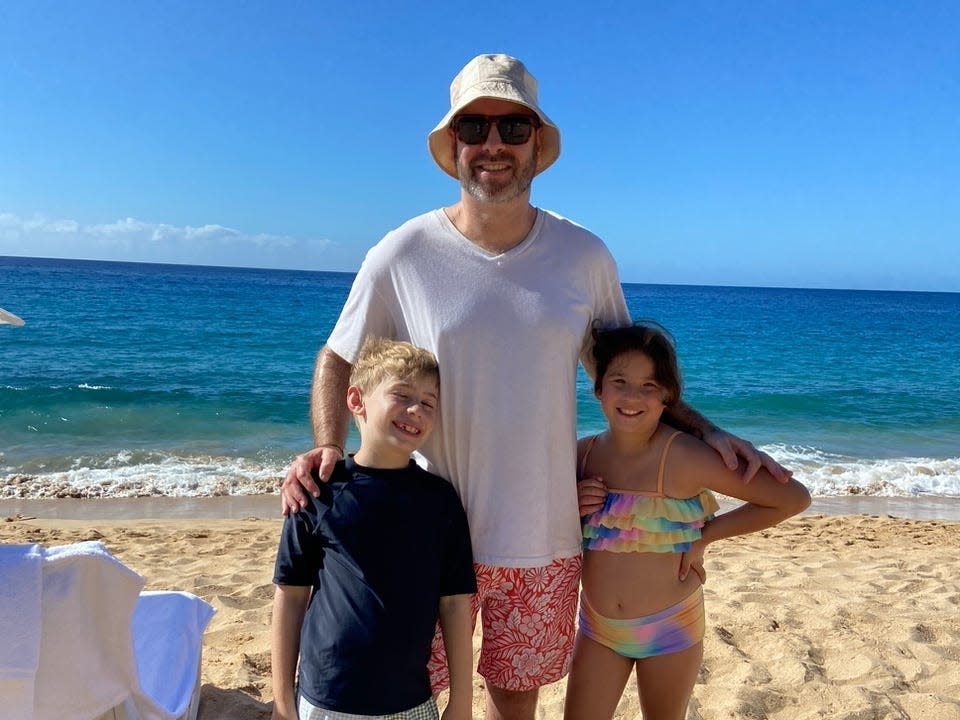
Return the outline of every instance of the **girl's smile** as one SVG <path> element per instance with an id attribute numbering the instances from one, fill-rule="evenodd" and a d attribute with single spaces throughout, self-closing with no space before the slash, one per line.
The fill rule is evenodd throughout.
<path id="1" fill-rule="evenodd" d="M 613 359 L 602 379 L 600 391 L 597 396 L 605 415 L 613 430 L 625 423 L 638 424 L 641 418 L 644 426 L 651 423 L 655 426 L 664 410 L 663 391 L 659 383 L 655 379 L 655 367 L 650 357 L 639 351 L 627 351 Z"/>

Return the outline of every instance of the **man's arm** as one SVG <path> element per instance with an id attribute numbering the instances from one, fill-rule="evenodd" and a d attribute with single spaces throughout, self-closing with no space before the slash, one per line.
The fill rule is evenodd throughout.
<path id="1" fill-rule="evenodd" d="M 676 404 L 665 409 L 663 420 L 671 426 L 688 433 L 702 440 L 706 434 L 718 431 L 718 427 L 697 411 L 680 399 Z"/>
<path id="2" fill-rule="evenodd" d="M 720 454 L 725 466 L 734 471 L 739 467 L 738 456 L 746 460 L 746 466 L 741 474 L 744 482 L 749 482 L 763 466 L 778 482 L 785 483 L 791 478 L 792 472 L 782 466 L 766 453 L 759 451 L 749 442 L 720 429 L 701 414 L 681 400 L 673 406 L 665 410 L 664 421 L 671 426 L 689 433 L 700 439 Z"/>
<path id="3" fill-rule="evenodd" d="M 272 720 L 296 720 L 297 716 L 295 689 L 296 685 L 296 671 L 299 654 L 300 631 L 311 591 L 310 586 L 291 586 L 277 584 L 275 592 L 271 630 L 271 667 L 274 702 Z"/>
<path id="4" fill-rule="evenodd" d="M 440 597 L 439 608 L 439 619 L 448 666 L 450 682 L 450 690 L 448 702 L 442 716 L 442 720 L 467 720 L 472 717 L 472 631 L 471 606 L 469 593 Z"/>
<path id="5" fill-rule="evenodd" d="M 298 511 L 307 505 L 306 491 L 315 496 L 319 495 L 319 489 L 312 476 L 313 470 L 319 470 L 319 479 L 328 480 L 336 462 L 343 457 L 345 440 L 350 416 L 346 406 L 346 395 L 352 365 L 325 346 L 318 353 L 315 365 L 311 394 L 311 418 L 315 448 L 295 458 L 281 485 L 282 511 L 284 515 Z"/>

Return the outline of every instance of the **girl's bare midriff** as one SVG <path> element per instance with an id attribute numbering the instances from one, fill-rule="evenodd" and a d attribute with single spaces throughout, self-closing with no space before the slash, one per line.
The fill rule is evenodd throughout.
<path id="1" fill-rule="evenodd" d="M 582 586 L 590 605 L 600 614 L 613 619 L 631 619 L 651 614 L 669 607 L 688 597 L 701 583 L 696 573 L 691 571 L 683 582 L 678 578 L 682 554 L 677 552 L 663 553 L 640 553 L 636 552 L 620 553 L 586 550 L 583 555 Z"/>

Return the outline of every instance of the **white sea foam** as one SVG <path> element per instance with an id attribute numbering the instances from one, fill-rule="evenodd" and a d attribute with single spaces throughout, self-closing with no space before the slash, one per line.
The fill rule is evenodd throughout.
<path id="1" fill-rule="evenodd" d="M 0 485 L 0 498 L 127 497 L 161 496 L 184 497 L 266 494 L 276 492 L 287 467 L 279 466 L 268 467 L 249 459 L 223 456 L 219 457 L 184 458 L 175 456 L 160 457 L 155 454 L 145 461 L 130 463 L 139 454 L 123 451 L 93 467 L 80 462 L 67 471 L 30 474 L 8 475 Z"/>
<path id="2" fill-rule="evenodd" d="M 195 497 L 275 493 L 287 469 L 286 460 L 270 460 L 225 456 L 183 456 L 166 453 L 123 450 L 108 457 L 76 459 L 68 470 L 12 473 L 12 467 L 0 468 L 0 498 L 113 497 L 137 497 L 150 496 Z M 960 497 L 960 458 L 935 459 L 918 457 L 885 459 L 861 459 L 832 454 L 813 448 L 798 446 L 772 445 L 760 448 L 794 471 L 796 478 L 805 484 L 814 496 L 827 497 L 856 495 L 882 497 L 911 497 L 929 495 Z"/>
<path id="3" fill-rule="evenodd" d="M 807 447 L 775 445 L 761 448 L 782 464 L 792 469 L 796 478 L 805 484 L 813 496 L 861 495 L 892 497 L 927 495 L 960 496 L 960 458 L 939 458 L 910 457 L 881 459 L 867 459 L 842 456 Z"/>

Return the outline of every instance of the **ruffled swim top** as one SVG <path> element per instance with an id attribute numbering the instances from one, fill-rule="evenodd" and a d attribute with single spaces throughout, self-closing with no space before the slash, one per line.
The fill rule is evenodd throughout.
<path id="1" fill-rule="evenodd" d="M 649 492 L 609 489 L 601 508 L 582 519 L 583 548 L 587 550 L 603 550 L 613 552 L 646 552 L 663 553 L 687 551 L 692 543 L 701 537 L 701 531 L 706 522 L 712 519 L 719 508 L 717 500 L 709 490 L 702 490 L 698 495 L 684 499 L 668 497 L 663 494 L 663 475 L 668 450 L 674 439 L 681 433 L 677 431 L 668 438 L 661 453 L 656 492 Z M 589 442 L 581 464 L 581 476 L 596 435 Z"/>

